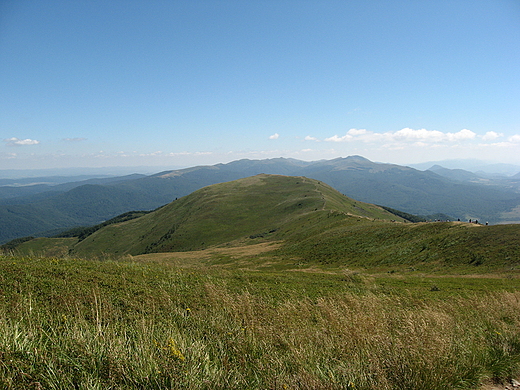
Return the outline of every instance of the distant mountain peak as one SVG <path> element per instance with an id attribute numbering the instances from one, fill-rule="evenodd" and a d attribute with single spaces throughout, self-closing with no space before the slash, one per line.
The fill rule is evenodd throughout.
<path id="1" fill-rule="evenodd" d="M 439 170 L 443 170 L 447 169 L 440 165 L 436 164 L 432 166 L 427 170 L 434 171 Z"/>
<path id="2" fill-rule="evenodd" d="M 358 155 L 354 155 L 346 157 L 346 160 L 356 161 L 365 162 L 372 162 L 372 161 L 362 156 Z"/>

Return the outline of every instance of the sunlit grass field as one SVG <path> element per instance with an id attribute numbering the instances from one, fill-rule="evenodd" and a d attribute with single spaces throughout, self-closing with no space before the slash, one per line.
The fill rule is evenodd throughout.
<path id="1" fill-rule="evenodd" d="M 0 389 L 384 389 L 475 389 L 485 381 L 502 381 L 520 375 L 520 280 L 514 270 L 468 276 L 475 267 L 467 264 L 464 275 L 443 275 L 433 270 L 412 268 L 408 266 L 348 269 L 337 264 L 302 264 L 282 255 L 273 244 L 253 247 L 179 254 L 155 254 L 112 260 L 101 260 L 29 256 L 0 256 Z"/>

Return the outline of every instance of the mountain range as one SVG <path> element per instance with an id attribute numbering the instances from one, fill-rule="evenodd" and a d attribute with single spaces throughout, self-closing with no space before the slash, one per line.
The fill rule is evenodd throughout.
<path id="1" fill-rule="evenodd" d="M 93 179 L 52 185 L 42 184 L 15 186 L 0 186 L 0 243 L 20 237 L 32 235 L 51 235 L 71 227 L 93 225 L 132 210 L 152 210 L 209 185 L 226 182 L 260 174 L 300 176 L 324 182 L 341 193 L 355 200 L 384 206 L 411 214 L 464 220 L 475 219 L 491 223 L 520 222 L 520 179 L 512 177 L 505 181 L 489 180 L 440 168 L 424 171 L 404 166 L 373 162 L 360 156 L 310 162 L 281 158 L 261 160 L 239 160 L 228 163 L 166 171 L 151 175 L 133 175 L 120 177 Z"/>
<path id="2" fill-rule="evenodd" d="M 510 177 L 520 172 L 520 165 L 492 162 L 488 162 L 476 159 L 451 159 L 453 160 L 432 161 L 408 165 L 414 168 L 421 170 L 426 170 L 433 166 L 438 165 L 450 169 L 460 169 L 488 177 L 493 177 L 497 178 Z"/>

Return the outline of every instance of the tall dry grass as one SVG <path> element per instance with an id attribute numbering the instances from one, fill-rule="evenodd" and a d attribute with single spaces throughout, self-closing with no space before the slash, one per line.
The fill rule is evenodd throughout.
<path id="1" fill-rule="evenodd" d="M 360 296 L 351 294 L 311 300 L 285 302 L 274 309 L 247 293 L 233 297 L 212 288 L 209 296 L 215 303 L 220 302 L 222 308 L 212 320 L 218 323 L 242 324 L 250 330 L 252 342 L 261 344 L 262 358 L 267 360 L 272 383 L 277 382 L 296 388 L 416 389 L 472 388 L 485 378 L 497 379 L 515 376 L 520 352 L 518 318 L 520 293 L 505 293 L 468 298 L 452 299 L 447 302 L 439 301 L 419 302 L 405 298 L 388 297 L 371 294 Z"/>
<path id="2" fill-rule="evenodd" d="M 0 293 L 0 388 L 11 389 L 336 389 L 418 390 L 474 389 L 485 379 L 503 380 L 520 374 L 520 292 L 498 292 L 449 297 L 445 299 L 421 298 L 404 292 L 390 296 L 379 293 L 377 289 L 352 294 L 340 288 L 324 294 L 305 293 L 305 281 L 313 280 L 311 275 L 294 284 L 292 297 L 280 295 L 283 284 L 269 284 L 270 289 L 261 291 L 236 279 L 234 273 L 213 275 L 183 271 L 155 272 L 153 268 L 133 264 L 128 266 L 116 265 L 117 279 L 103 279 L 102 275 L 70 266 L 70 272 L 81 274 L 85 285 L 70 285 L 66 291 L 58 280 L 69 280 L 63 268 L 58 268 L 48 277 L 34 277 L 36 269 L 17 267 L 10 275 L 11 288 Z M 52 266 L 44 263 L 41 269 L 45 271 Z M 103 262 L 91 266 L 104 268 Z"/>

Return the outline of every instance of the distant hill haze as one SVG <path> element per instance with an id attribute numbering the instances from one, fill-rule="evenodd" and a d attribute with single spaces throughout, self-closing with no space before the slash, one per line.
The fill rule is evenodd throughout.
<path id="1" fill-rule="evenodd" d="M 44 192 L 33 193 L 25 188 L 19 197 L 10 188 L 2 200 L 2 190 L 6 187 L 0 187 L 0 243 L 19 237 L 31 235 L 48 235 L 71 227 L 97 224 L 127 211 L 138 210 L 152 210 L 206 186 L 239 179 L 262 173 L 303 176 L 324 182 L 349 197 L 361 201 L 385 206 L 411 214 L 428 216 L 441 213 L 460 220 L 476 219 L 491 223 L 520 222 L 520 194 L 516 186 L 463 181 L 445 177 L 431 171 L 421 171 L 408 167 L 392 164 L 376 163 L 359 156 L 312 162 L 281 158 L 261 160 L 241 160 L 210 166 L 202 166 L 163 172 L 148 176 L 103 179 L 102 183 L 76 182 L 68 186 L 62 184 Z"/>

